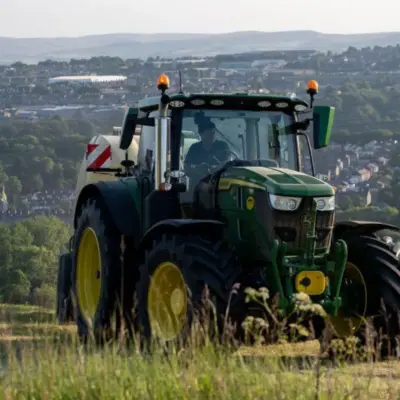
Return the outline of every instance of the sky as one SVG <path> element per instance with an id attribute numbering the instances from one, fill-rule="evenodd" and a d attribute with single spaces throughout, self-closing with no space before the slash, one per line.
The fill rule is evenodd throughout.
<path id="1" fill-rule="evenodd" d="M 264 31 L 313 30 L 325 33 L 359 33 L 400 31 L 399 17 L 400 13 L 400 0 L 394 0 L 257 0 L 203 0 L 199 1 L 189 0 L 149 0 L 145 1 L 131 0 L 0 0 L 1 7 L 0 18 L 0 36 L 13 37 L 47 37 L 76 36 L 111 33 L 217 33 L 252 30 Z"/>

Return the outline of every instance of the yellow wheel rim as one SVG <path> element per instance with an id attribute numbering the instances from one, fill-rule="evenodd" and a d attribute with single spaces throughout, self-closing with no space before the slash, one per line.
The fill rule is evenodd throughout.
<path id="1" fill-rule="evenodd" d="M 347 262 L 342 285 L 342 294 L 344 288 L 351 291 L 355 284 L 360 287 L 360 294 L 362 298 L 359 300 L 358 309 L 353 316 L 346 316 L 345 309 L 349 305 L 344 305 L 339 311 L 337 316 L 328 316 L 336 335 L 341 338 L 349 337 L 358 331 L 366 314 L 367 306 L 367 289 L 365 281 L 358 267 L 351 263 Z"/>
<path id="2" fill-rule="evenodd" d="M 92 319 L 96 312 L 100 298 L 101 284 L 101 263 L 100 248 L 97 236 L 93 229 L 88 227 L 83 232 L 79 246 L 77 264 L 77 294 L 79 306 L 81 311 L 87 319 Z"/>
<path id="3" fill-rule="evenodd" d="M 178 267 L 173 262 L 164 262 L 157 267 L 151 278 L 148 296 L 148 312 L 152 335 L 162 340 L 167 341 L 175 339 L 181 332 L 186 322 L 187 312 L 187 298 L 186 285 L 183 277 Z"/>

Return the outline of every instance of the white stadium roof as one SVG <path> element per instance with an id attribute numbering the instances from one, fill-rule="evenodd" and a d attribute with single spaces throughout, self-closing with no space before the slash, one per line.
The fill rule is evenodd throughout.
<path id="1" fill-rule="evenodd" d="M 81 76 L 62 76 L 51 78 L 49 78 L 48 82 L 49 84 L 58 83 L 66 83 L 70 82 L 85 83 L 93 83 L 114 82 L 123 81 L 127 79 L 127 77 L 119 75 L 85 75 Z"/>

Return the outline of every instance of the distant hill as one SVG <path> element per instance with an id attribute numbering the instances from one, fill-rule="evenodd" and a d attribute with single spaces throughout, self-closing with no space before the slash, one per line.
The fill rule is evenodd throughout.
<path id="1" fill-rule="evenodd" d="M 212 56 L 218 54 L 224 54 L 263 50 L 301 50 L 305 49 L 343 51 L 350 46 L 358 47 L 396 45 L 400 42 L 400 32 L 343 35 L 337 34 L 325 34 L 313 31 L 259 32 L 261 31 L 249 31 L 221 34 L 114 34 L 96 35 L 71 38 L 16 38 L 0 37 L 0 63 L 9 63 L 17 61 L 32 63 L 47 59 L 64 60 L 75 58 L 86 58 L 94 56 L 118 56 L 122 58 L 146 58 L 150 56 L 167 56 L 171 57 L 194 56 Z"/>

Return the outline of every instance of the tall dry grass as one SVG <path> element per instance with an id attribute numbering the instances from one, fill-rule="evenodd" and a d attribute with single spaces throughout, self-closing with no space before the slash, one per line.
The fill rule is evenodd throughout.
<path id="1" fill-rule="evenodd" d="M 78 342 L 73 327 L 57 327 L 49 318 L 51 313 L 36 308 L 0 306 L 0 313 L 6 320 L 0 327 L 0 399 L 172 399 L 342 399 L 400 399 L 400 363 L 396 361 L 377 362 L 370 356 L 372 350 L 357 344 L 354 338 L 336 343 L 336 363 L 327 358 L 327 350 L 331 342 L 320 345 L 302 339 L 312 339 L 313 332 L 300 319 L 295 322 L 275 314 L 268 304 L 268 293 L 263 289 L 257 291 L 248 290 L 247 295 L 265 309 L 265 318 L 249 318 L 243 323 L 247 336 L 251 338 L 254 346 L 237 350 L 228 344 L 235 344 L 233 340 L 227 340 L 222 344 L 207 339 L 208 326 L 196 324 L 188 344 L 172 349 L 167 355 L 161 347 L 154 348 L 151 357 L 141 353 L 138 345 L 127 348 L 124 337 L 101 349 L 93 345 L 83 346 Z M 295 299 L 298 314 L 321 313 L 321 309 L 312 304 L 306 296 L 299 295 Z M 269 337 L 278 338 L 275 345 L 267 346 Z M 297 343 L 293 344 L 288 341 L 297 338 Z M 37 319 L 36 324 L 31 318 L 34 314 Z"/>

